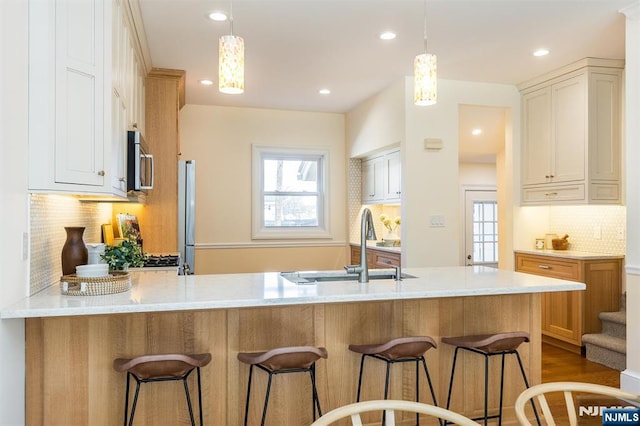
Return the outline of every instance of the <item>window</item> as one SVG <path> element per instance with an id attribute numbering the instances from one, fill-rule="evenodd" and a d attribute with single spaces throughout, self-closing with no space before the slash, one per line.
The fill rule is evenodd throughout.
<path id="1" fill-rule="evenodd" d="M 461 265 L 480 265 L 497 267 L 499 256 L 499 223 L 496 187 L 487 187 L 483 188 L 476 186 L 463 188 L 464 212 L 464 239 L 463 243 L 464 251 Z"/>
<path id="2" fill-rule="evenodd" d="M 475 201 L 473 208 L 473 264 L 497 264 L 498 260 L 498 234 L 497 223 L 498 219 L 497 214 L 497 202 L 493 201 Z"/>
<path id="3" fill-rule="evenodd" d="M 327 171 L 328 151 L 253 146 L 253 217 L 252 238 L 257 239 L 320 238 L 330 238 L 328 222 Z"/>

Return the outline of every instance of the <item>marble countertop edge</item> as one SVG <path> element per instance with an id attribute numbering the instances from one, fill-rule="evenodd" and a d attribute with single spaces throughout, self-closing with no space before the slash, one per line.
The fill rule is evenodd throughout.
<path id="1" fill-rule="evenodd" d="M 284 279 L 276 273 L 219 275 L 209 275 L 178 277 L 169 272 L 138 275 L 130 291 L 102 296 L 61 296 L 58 284 L 1 310 L 0 315 L 1 319 L 163 312 L 262 307 L 310 304 L 344 303 L 431 298 L 464 297 L 584 290 L 586 286 L 581 283 L 483 267 L 413 268 L 406 271 L 419 278 L 404 279 L 400 284 L 391 279 L 376 280 L 366 284 L 349 281 L 296 285 Z"/>

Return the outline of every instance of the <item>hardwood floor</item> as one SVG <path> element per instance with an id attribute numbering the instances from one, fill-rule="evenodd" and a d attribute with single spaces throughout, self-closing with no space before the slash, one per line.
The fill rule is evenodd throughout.
<path id="1" fill-rule="evenodd" d="M 578 355 L 550 345 L 542 344 L 542 382 L 571 381 L 587 382 L 615 387 L 619 387 L 620 383 L 620 372 L 597 363 L 592 362 Z"/>
<path id="2" fill-rule="evenodd" d="M 620 386 L 620 371 L 592 362 L 581 356 L 550 345 L 542 345 L 542 362 L 541 371 L 543 383 L 550 382 L 566 381 L 585 382 L 616 387 Z M 547 394 L 547 400 L 554 418 L 558 425 L 568 424 L 568 415 L 566 411 L 566 406 L 562 392 Z M 577 408 L 583 405 L 590 406 L 594 405 L 598 406 L 603 405 L 607 406 L 618 405 L 615 400 L 600 398 L 582 394 L 583 395 L 574 395 L 574 403 Z M 601 425 L 601 416 L 578 416 L 578 424 L 582 426 Z M 530 420 L 534 418 L 530 415 Z"/>

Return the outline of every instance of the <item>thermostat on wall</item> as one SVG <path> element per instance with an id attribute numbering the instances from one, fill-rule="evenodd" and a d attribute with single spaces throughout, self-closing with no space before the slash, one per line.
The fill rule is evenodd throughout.
<path id="1" fill-rule="evenodd" d="M 424 141 L 424 148 L 427 150 L 441 150 L 443 147 L 443 143 L 442 139 L 438 138 L 425 138 Z"/>

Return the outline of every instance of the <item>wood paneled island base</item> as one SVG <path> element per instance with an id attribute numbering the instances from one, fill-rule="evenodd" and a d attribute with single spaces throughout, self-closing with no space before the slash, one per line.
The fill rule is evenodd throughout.
<path id="1" fill-rule="evenodd" d="M 530 383 L 540 383 L 541 367 L 540 293 L 292 305 L 282 306 L 51 317 L 26 318 L 27 425 L 114 425 L 123 423 L 125 376 L 112 368 L 114 358 L 166 352 L 200 353 L 209 351 L 213 357 L 211 364 L 201 370 L 205 424 L 242 425 L 248 372 L 248 367 L 237 360 L 237 352 L 264 350 L 279 346 L 314 345 L 327 347 L 329 358 L 316 363 L 319 396 L 323 412 L 355 401 L 360 357 L 346 348 L 350 344 L 377 343 L 398 336 L 430 335 L 439 343 L 439 347 L 425 353 L 440 405 L 445 405 L 454 348 L 440 344 L 440 337 L 520 330 L 530 332 L 531 342 L 519 348 Z M 275 376 L 267 417 L 267 425 L 308 425 L 312 422 L 310 382 L 299 375 Z M 183 389 L 178 381 L 142 387 L 136 415 L 136 424 L 157 425 L 190 424 Z M 481 357 L 461 355 L 465 361 L 458 364 L 451 408 L 468 416 L 481 415 L 483 408 L 483 362 Z M 392 366 L 390 396 L 394 399 L 414 399 L 415 370 L 413 364 Z M 513 402 L 524 386 L 515 361 L 508 359 L 505 380 L 505 421 L 514 420 Z M 384 383 L 384 363 L 371 362 L 365 370 L 362 399 L 382 399 Z M 266 385 L 266 374 L 254 374 L 249 424 L 259 424 Z M 491 359 L 490 382 L 490 407 L 497 408 L 500 361 Z M 420 392 L 423 402 L 431 402 L 426 381 L 421 377 Z M 189 386 L 195 390 L 195 377 L 191 377 Z M 369 422 L 380 421 L 377 415 Z"/>

